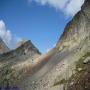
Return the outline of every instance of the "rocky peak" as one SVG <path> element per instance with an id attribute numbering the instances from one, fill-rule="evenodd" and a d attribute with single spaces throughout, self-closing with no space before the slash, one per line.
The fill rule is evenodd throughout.
<path id="1" fill-rule="evenodd" d="M 30 40 L 24 42 L 16 49 L 16 53 L 17 51 L 19 55 L 21 53 L 26 54 L 30 52 L 41 54 L 38 49 L 34 46 Z"/>
<path id="2" fill-rule="evenodd" d="M 86 16 L 90 19 L 90 0 L 85 0 L 85 2 L 83 6 L 82 5 L 82 10 Z"/>
<path id="3" fill-rule="evenodd" d="M 28 41 L 29 40 L 23 39 L 22 39 L 17 43 L 16 48 L 20 47 L 21 45 Z"/>
<path id="4" fill-rule="evenodd" d="M 78 12 L 74 17 L 66 26 L 64 32 L 60 38 L 58 42 L 56 47 L 59 48 L 60 51 L 64 49 L 70 49 L 75 47 L 79 45 L 81 42 L 83 40 L 90 35 L 90 26 L 89 28 L 90 24 L 90 0 L 85 0 L 85 2 L 82 7 L 81 9 L 82 10 Z"/>
<path id="5" fill-rule="evenodd" d="M 9 51 L 9 49 L 1 38 L 0 39 L 0 54 L 1 54 L 5 53 Z"/>
<path id="6" fill-rule="evenodd" d="M 14 64 L 19 63 L 20 66 L 21 64 L 20 63 L 30 62 L 27 64 L 33 64 L 31 63 L 35 60 L 34 59 L 38 58 L 41 54 L 38 49 L 34 46 L 30 40 L 27 41 L 21 44 L 21 46 L 20 46 L 14 50 L 12 50 L 8 52 L 1 55 L 0 56 L 0 61 L 4 63 L 12 63 L 13 66 L 13 64 L 16 65 Z"/>

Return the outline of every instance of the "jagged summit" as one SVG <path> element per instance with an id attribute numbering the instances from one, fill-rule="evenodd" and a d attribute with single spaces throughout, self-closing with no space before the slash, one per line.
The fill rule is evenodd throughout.
<path id="1" fill-rule="evenodd" d="M 3 55 L 0 56 L 0 61 L 7 61 L 7 63 L 9 59 L 10 60 L 14 62 L 17 62 L 18 60 L 18 62 L 22 60 L 23 61 L 27 60 L 28 59 L 32 60 L 32 57 L 34 59 L 35 58 L 41 55 L 41 54 L 38 49 L 34 46 L 30 40 L 28 40 L 26 41 L 20 45 L 20 46 L 15 49 L 3 54 Z M 12 57 L 13 57 L 13 58 L 12 59 Z"/>
<path id="2" fill-rule="evenodd" d="M 31 41 L 32 40 L 26 40 L 20 45 L 19 46 L 16 50 L 16 52 L 21 53 L 27 54 L 27 53 L 31 52 L 41 54 L 39 50 L 35 47 Z"/>
<path id="3" fill-rule="evenodd" d="M 90 25 L 89 23 L 90 19 L 90 0 L 85 0 L 85 2 L 82 7 L 81 9 L 82 10 L 78 12 L 74 17 L 66 26 L 64 32 L 61 36 L 57 44 L 57 49 L 58 47 L 60 51 L 64 49 L 67 49 L 68 47 L 68 49 L 76 47 L 81 41 L 90 35 L 89 25 Z"/>
<path id="4" fill-rule="evenodd" d="M 17 43 L 16 48 L 20 47 L 20 46 L 29 40 L 26 39 L 22 39 Z"/>
<path id="5" fill-rule="evenodd" d="M 2 39 L 0 37 L 0 54 L 2 54 L 8 52 L 10 50 L 6 45 Z"/>

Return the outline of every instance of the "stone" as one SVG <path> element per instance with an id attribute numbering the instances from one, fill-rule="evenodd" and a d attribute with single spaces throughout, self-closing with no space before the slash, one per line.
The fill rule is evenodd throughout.
<path id="1" fill-rule="evenodd" d="M 82 68 L 78 68 L 78 71 L 82 71 Z"/>
<path id="2" fill-rule="evenodd" d="M 85 64 L 89 63 L 90 61 L 90 57 L 88 57 L 82 62 Z"/>

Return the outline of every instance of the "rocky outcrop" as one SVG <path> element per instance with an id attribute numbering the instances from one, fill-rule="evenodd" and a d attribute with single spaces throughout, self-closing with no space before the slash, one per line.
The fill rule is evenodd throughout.
<path id="1" fill-rule="evenodd" d="M 11 50 L 6 46 L 6 45 L 2 39 L 0 37 L 0 54 L 6 53 L 7 52 Z"/>
<path id="2" fill-rule="evenodd" d="M 20 45 L 15 51 L 17 54 L 18 52 L 19 57 L 21 53 L 21 55 L 28 55 L 29 53 L 29 56 L 32 56 L 32 54 L 41 54 L 38 49 L 34 46 L 30 40 L 28 41 L 27 41 Z"/>
<path id="3" fill-rule="evenodd" d="M 90 29 L 89 31 L 90 27 L 90 8 L 89 10 L 90 6 L 90 1 L 89 0 L 85 0 L 85 2 L 81 9 L 82 10 L 78 12 L 70 22 L 66 25 L 64 33 L 62 35 L 59 40 L 57 44 L 57 46 L 59 49 L 60 50 L 67 49 L 71 49 L 75 47 L 79 44 L 80 44 L 81 40 L 82 41 L 87 37 L 89 37 L 90 33 Z"/>

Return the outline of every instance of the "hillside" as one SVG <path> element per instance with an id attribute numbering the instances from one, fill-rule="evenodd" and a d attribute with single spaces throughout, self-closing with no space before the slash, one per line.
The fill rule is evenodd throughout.
<path id="1" fill-rule="evenodd" d="M 5 87 L 3 88 L 8 87 L 12 86 L 10 87 L 12 87 L 16 85 L 19 80 L 21 81 L 21 78 L 23 78 L 25 73 L 28 71 L 33 64 L 35 58 L 39 57 L 41 54 L 38 49 L 34 46 L 30 40 L 28 41 L 27 41 L 22 44 L 16 49 L 8 52 L 1 55 L 0 56 L 0 87 Z"/>

